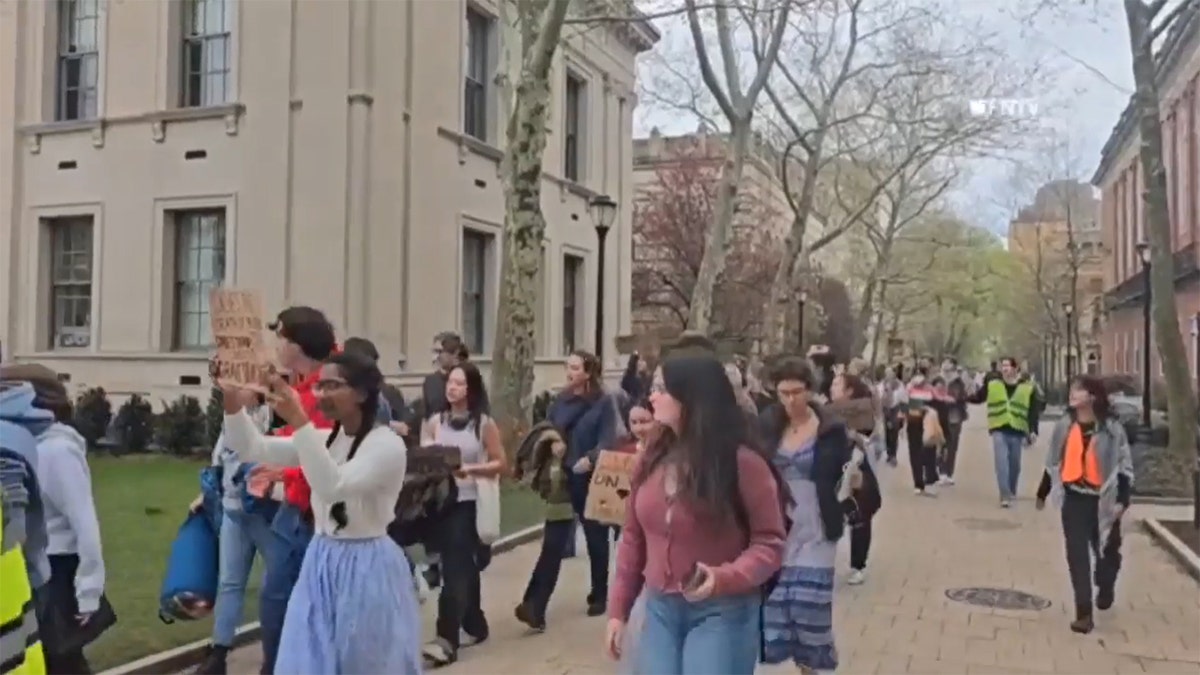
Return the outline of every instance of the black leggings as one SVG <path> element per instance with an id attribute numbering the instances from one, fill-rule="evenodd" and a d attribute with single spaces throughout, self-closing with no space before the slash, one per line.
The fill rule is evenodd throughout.
<path id="1" fill-rule="evenodd" d="M 1061 516 L 1064 534 L 1067 562 L 1077 613 L 1090 614 L 1092 609 L 1093 580 L 1096 588 L 1112 592 L 1123 559 L 1120 550 L 1122 540 L 1120 522 L 1115 522 L 1105 542 L 1099 542 L 1099 500 L 1097 496 L 1084 494 L 1067 488 L 1064 492 Z M 1093 579 L 1092 560 L 1093 554 L 1097 557 Z"/>
<path id="2" fill-rule="evenodd" d="M 448 513 L 439 533 L 442 579 L 442 587 L 439 595 L 436 628 L 437 636 L 448 642 L 453 649 L 457 650 L 460 643 L 460 629 L 477 639 L 487 638 L 488 625 L 481 606 L 480 562 L 478 558 L 480 544 L 476 527 L 476 501 L 460 501 Z"/>
<path id="3" fill-rule="evenodd" d="M 861 571 L 865 569 L 870 548 L 872 536 L 871 521 L 869 520 L 864 523 L 850 528 L 850 565 L 852 569 Z"/>
<path id="4" fill-rule="evenodd" d="M 910 467 L 913 479 L 914 487 L 921 490 L 938 482 L 937 463 L 937 453 L 935 448 L 925 445 L 923 439 L 924 432 L 923 425 L 918 421 L 909 420 L 906 426 Z"/>

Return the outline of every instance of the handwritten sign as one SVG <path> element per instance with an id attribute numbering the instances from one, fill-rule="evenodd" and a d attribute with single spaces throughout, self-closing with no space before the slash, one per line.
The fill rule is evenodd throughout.
<path id="1" fill-rule="evenodd" d="M 632 473 L 637 461 L 637 454 L 612 451 L 600 451 L 597 461 L 597 465 L 593 473 L 585 507 L 585 518 L 612 525 L 624 525 L 626 504 L 630 493 Z"/>
<path id="2" fill-rule="evenodd" d="M 263 336 L 264 325 L 261 299 L 256 291 L 223 288 L 215 288 L 210 292 L 209 303 L 212 333 L 217 347 L 218 380 L 254 388 L 263 387 L 271 368 L 271 361 Z"/>

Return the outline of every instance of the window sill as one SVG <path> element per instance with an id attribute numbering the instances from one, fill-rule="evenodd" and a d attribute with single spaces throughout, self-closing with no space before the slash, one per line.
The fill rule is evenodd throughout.
<path id="1" fill-rule="evenodd" d="M 438 135 L 457 144 L 459 151 L 459 164 L 465 164 L 468 152 L 493 161 L 497 164 L 498 171 L 504 155 L 504 151 L 495 146 L 455 130 L 441 126 L 437 128 Z M 581 183 L 544 171 L 541 177 L 558 185 L 564 196 L 568 193 L 586 200 L 596 197 L 599 193 L 586 187 Z"/>
<path id="2" fill-rule="evenodd" d="M 210 357 L 209 353 L 204 351 L 191 352 L 187 351 L 169 352 L 89 352 L 86 348 L 78 349 L 51 350 L 13 354 L 14 360 L 84 360 L 107 361 L 149 361 L 172 362 L 206 362 Z"/>
<path id="3" fill-rule="evenodd" d="M 42 136 L 67 135 L 90 131 L 92 145 L 97 148 L 105 147 L 105 130 L 110 127 L 145 123 L 151 125 L 151 139 L 159 143 L 164 142 L 166 126 L 173 123 L 203 120 L 224 119 L 226 135 L 238 135 L 240 119 L 245 114 L 245 106 L 239 102 L 213 106 L 191 107 L 162 110 L 141 114 L 81 120 L 60 121 L 19 126 L 16 132 L 25 137 L 29 154 L 39 154 Z"/>

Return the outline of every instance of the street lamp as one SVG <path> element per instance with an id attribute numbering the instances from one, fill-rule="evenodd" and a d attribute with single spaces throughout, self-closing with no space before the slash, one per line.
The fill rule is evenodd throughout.
<path id="1" fill-rule="evenodd" d="M 805 310 L 808 297 L 807 291 L 802 289 L 798 295 L 798 325 L 797 348 L 797 355 L 804 355 L 804 340 L 805 318 Z"/>
<path id="2" fill-rule="evenodd" d="M 598 195 L 589 200 L 589 212 L 597 234 L 598 243 L 597 254 L 597 288 L 596 295 L 594 349 L 598 361 L 603 365 L 604 337 L 604 325 L 603 321 L 605 294 L 606 242 L 607 235 L 616 217 L 617 205 L 615 201 L 607 195 Z"/>
<path id="3" fill-rule="evenodd" d="M 1144 290 L 1143 294 L 1142 379 L 1142 423 L 1147 431 L 1150 426 L 1151 392 L 1151 360 L 1150 351 L 1151 329 L 1151 304 L 1152 300 L 1151 283 L 1151 256 L 1150 245 L 1143 241 L 1135 246 L 1142 264 Z"/>
<path id="4" fill-rule="evenodd" d="M 1193 471 L 1193 487 L 1194 491 L 1193 524 L 1195 528 L 1200 529 L 1200 442 L 1197 442 L 1197 454 Z M 1195 351 L 1194 355 L 1197 387 L 1197 395 L 1200 396 L 1200 311 L 1196 311 L 1191 323 L 1191 334 L 1193 338 Z"/>
<path id="5" fill-rule="evenodd" d="M 1066 322 L 1066 335 L 1065 380 L 1069 388 L 1073 377 L 1073 357 L 1072 353 L 1073 343 L 1073 317 L 1074 307 L 1071 302 L 1063 302 L 1063 309 Z"/>

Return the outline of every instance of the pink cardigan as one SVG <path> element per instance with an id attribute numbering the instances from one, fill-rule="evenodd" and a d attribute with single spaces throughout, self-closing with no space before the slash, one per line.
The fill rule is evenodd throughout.
<path id="1" fill-rule="evenodd" d="M 776 482 L 765 460 L 750 449 L 741 448 L 738 453 L 739 490 L 749 522 L 749 541 L 735 518 L 717 519 L 683 503 L 676 502 L 669 527 L 665 521 L 668 506 L 663 479 L 664 468 L 659 467 L 630 495 L 608 605 L 610 617 L 627 621 L 633 605 L 644 584 L 654 591 L 677 594 L 698 561 L 715 568 L 715 595 L 734 595 L 752 592 L 764 583 L 781 567 L 786 535 Z M 638 464 L 647 460 L 644 454 Z"/>

